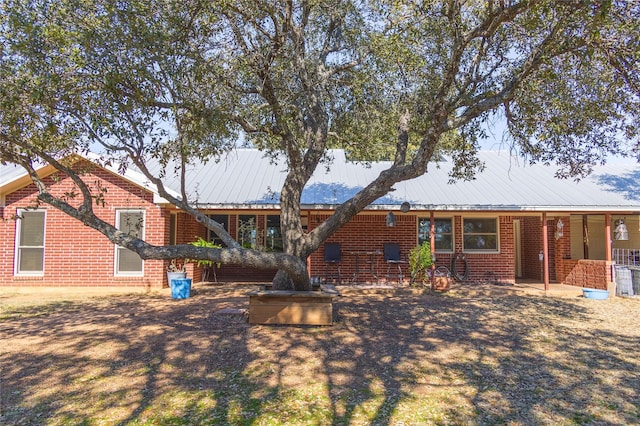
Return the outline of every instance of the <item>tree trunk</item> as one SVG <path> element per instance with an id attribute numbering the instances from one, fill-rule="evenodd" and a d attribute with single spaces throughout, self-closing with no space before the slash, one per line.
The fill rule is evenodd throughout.
<path id="1" fill-rule="evenodd" d="M 278 270 L 272 281 L 272 288 L 275 290 L 284 290 L 307 291 L 311 291 L 311 283 L 308 274 L 308 270 L 306 266 L 306 260 L 300 259 L 304 266 L 302 269 L 302 273 L 297 274 L 295 278 L 293 278 L 283 269 Z"/>

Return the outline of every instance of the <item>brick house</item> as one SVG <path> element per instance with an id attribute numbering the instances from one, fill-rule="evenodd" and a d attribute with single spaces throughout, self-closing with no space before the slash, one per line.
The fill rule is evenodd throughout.
<path id="1" fill-rule="evenodd" d="M 488 276 L 511 283 L 521 279 L 570 284 L 604 289 L 611 285 L 614 260 L 633 258 L 640 243 L 640 197 L 634 195 L 632 183 L 638 182 L 637 165 L 630 161 L 617 161 L 596 169 L 590 177 L 579 181 L 555 179 L 553 167 L 521 165 L 505 152 L 480 152 L 487 168 L 473 181 L 450 184 L 447 161 L 430 165 L 427 175 L 396 185 L 391 193 L 373 203 L 327 241 L 340 244 L 342 256 L 340 266 L 343 283 L 349 282 L 358 267 L 357 283 L 383 279 L 388 269 L 381 254 L 384 243 L 398 243 L 403 257 L 422 240 L 432 241 L 437 264 L 451 266 L 468 280 L 479 280 Z M 22 170 L 9 164 L 0 168 L 0 286 L 166 286 L 167 261 L 142 260 L 134 253 L 110 243 L 104 236 L 46 204 L 32 210 L 36 189 Z M 281 249 L 279 237 L 279 193 L 285 174 L 284 162 L 273 161 L 257 150 L 239 149 L 220 161 L 194 165 L 187 183 L 189 193 L 197 197 L 199 209 L 221 223 L 244 244 L 268 250 Z M 131 169 L 121 175 L 115 168 L 95 166 L 90 155 L 80 161 L 93 166 L 84 179 L 104 191 L 105 203 L 94 206 L 98 217 L 123 229 L 141 233 L 149 243 L 156 245 L 189 243 L 199 237 L 215 239 L 202 225 L 158 196 L 143 176 Z M 364 165 L 347 161 L 342 150 L 331 151 L 329 168 L 319 167 L 302 196 L 303 221 L 309 231 L 331 214 L 335 205 L 350 197 L 389 164 L 383 162 Z M 251 269 L 225 264 L 214 272 L 219 281 L 269 281 L 276 271 Z M 55 195 L 73 191 L 71 180 L 46 166 L 39 171 Z M 322 247 L 309 257 L 310 275 L 322 277 L 327 270 Z M 612 239 L 614 226 L 622 219 L 626 223 L 630 239 L 622 241 Z M 196 283 L 202 279 L 203 269 L 189 263 L 188 274 Z M 168 176 L 166 183 L 169 188 L 178 189 L 176 177 Z M 386 226 L 391 211 L 396 226 Z M 405 279 L 408 274 L 405 265 L 401 265 Z"/>

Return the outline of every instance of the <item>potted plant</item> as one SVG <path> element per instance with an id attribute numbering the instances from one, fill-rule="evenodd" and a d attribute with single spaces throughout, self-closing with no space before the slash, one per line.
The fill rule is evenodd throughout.
<path id="1" fill-rule="evenodd" d="M 213 273 L 214 281 L 217 282 L 217 278 L 215 270 L 215 267 L 220 268 L 220 263 L 216 261 L 215 266 L 213 261 L 209 260 L 196 259 L 187 259 L 186 262 L 196 262 L 197 267 L 204 267 L 203 272 L 202 281 L 208 281 L 211 273 Z M 218 248 L 222 248 L 222 245 L 206 240 L 201 237 L 197 237 L 197 240 L 189 243 L 197 247 Z"/>
<path id="2" fill-rule="evenodd" d="M 411 275 L 410 285 L 417 281 L 423 283 L 423 284 L 429 281 L 429 275 L 428 270 L 433 264 L 431 253 L 430 243 L 425 241 L 420 245 L 413 248 L 409 253 L 409 268 Z"/>
<path id="3" fill-rule="evenodd" d="M 179 265 L 176 259 L 172 259 L 167 269 L 167 274 L 168 284 L 171 285 L 171 281 L 175 279 L 182 279 L 186 278 L 187 273 L 185 264 Z"/>

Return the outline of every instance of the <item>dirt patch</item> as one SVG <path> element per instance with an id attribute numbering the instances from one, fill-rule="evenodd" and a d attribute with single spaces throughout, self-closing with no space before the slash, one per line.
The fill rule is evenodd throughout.
<path id="1" fill-rule="evenodd" d="M 639 300 L 617 298 L 603 301 L 459 290 L 444 295 L 426 291 L 376 290 L 347 292 L 335 302 L 333 327 L 252 326 L 247 323 L 248 293 L 257 286 L 224 285 L 220 286 L 194 286 L 193 298 L 173 301 L 168 290 L 122 294 L 88 294 L 80 290 L 56 296 L 3 292 L 0 299 L 0 388 L 1 424 L 425 424 L 631 424 L 640 422 L 640 358 L 637 352 L 640 339 Z"/>

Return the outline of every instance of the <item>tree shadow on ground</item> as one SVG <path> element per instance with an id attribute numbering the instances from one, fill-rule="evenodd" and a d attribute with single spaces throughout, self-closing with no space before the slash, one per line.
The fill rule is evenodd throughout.
<path id="1" fill-rule="evenodd" d="M 2 421 L 7 424 L 41 424 L 54 419 L 59 423 L 240 424 L 264 423 L 349 424 L 388 424 L 398 420 L 413 424 L 560 423 L 564 422 L 637 423 L 640 419 L 640 362 L 635 354 L 639 334 L 602 326 L 585 301 L 522 296 L 480 297 L 403 293 L 392 295 L 358 295 L 341 297 L 335 304 L 336 322 L 330 327 L 250 326 L 237 310 L 249 307 L 245 290 L 227 286 L 200 290 L 195 297 L 179 302 L 151 296 L 109 298 L 75 304 L 51 304 L 10 313 L 0 323 L 0 336 L 11 345 L 0 353 L 2 369 Z"/>

